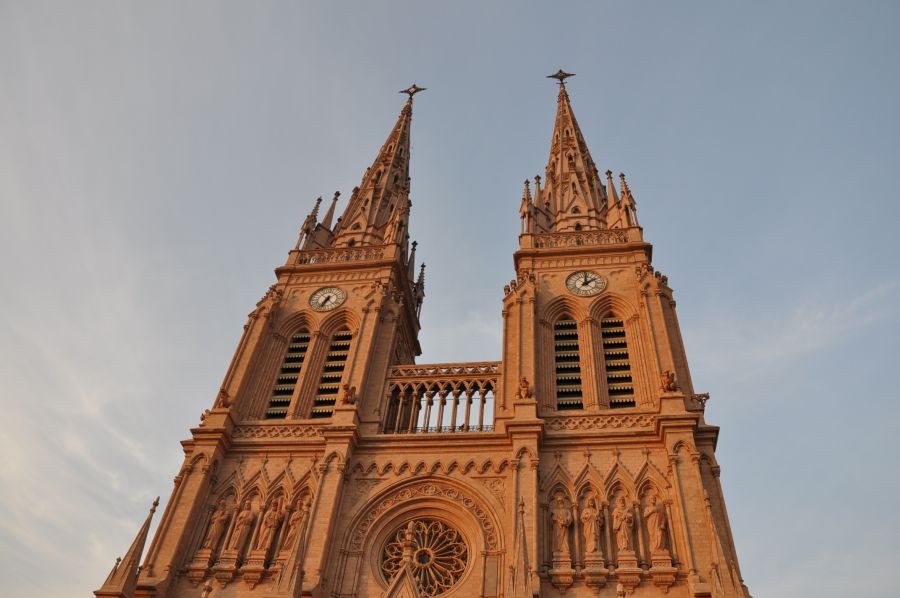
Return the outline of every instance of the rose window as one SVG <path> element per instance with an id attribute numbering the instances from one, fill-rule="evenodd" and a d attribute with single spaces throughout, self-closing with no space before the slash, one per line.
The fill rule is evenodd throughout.
<path id="1" fill-rule="evenodd" d="M 468 562 L 468 549 L 461 535 L 457 530 L 438 520 L 426 519 L 418 519 L 413 521 L 411 537 L 407 540 L 407 522 L 390 535 L 383 549 L 381 562 L 382 572 L 386 581 L 390 582 L 403 566 L 405 544 L 409 543 L 409 547 L 413 573 L 420 589 L 426 596 L 437 596 L 451 589 L 459 580 L 463 574 Z"/>

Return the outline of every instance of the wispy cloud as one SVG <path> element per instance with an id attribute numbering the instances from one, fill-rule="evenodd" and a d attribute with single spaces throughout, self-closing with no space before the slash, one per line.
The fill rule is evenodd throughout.
<path id="1" fill-rule="evenodd" d="M 741 311 L 720 312 L 706 315 L 693 326 L 684 331 L 690 360 L 695 368 L 713 376 L 726 375 L 734 380 L 748 380 L 759 376 L 761 371 L 788 368 L 798 359 L 808 355 L 827 350 L 866 328 L 900 314 L 900 282 L 888 281 L 845 297 L 809 297 L 788 305 L 783 311 L 751 312 L 744 304 Z"/>

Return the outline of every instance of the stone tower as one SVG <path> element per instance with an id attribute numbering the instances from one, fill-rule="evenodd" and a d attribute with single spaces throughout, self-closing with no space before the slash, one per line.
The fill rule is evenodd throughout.
<path id="1" fill-rule="evenodd" d="M 298 240 L 272 286 L 252 311 L 214 404 L 184 443 L 185 460 L 141 567 L 137 566 L 149 529 L 149 516 L 128 552 L 95 595 L 109 597 L 350 597 L 481 596 L 489 598 L 539 596 L 750 596 L 741 578 L 714 454 L 719 429 L 704 422 L 705 395 L 693 389 L 668 280 L 651 266 L 651 247 L 638 223 L 635 199 L 623 175 L 600 177 L 574 115 L 564 81 L 570 74 L 560 71 L 556 117 L 545 175 L 526 182 L 520 207 L 522 228 L 514 261 L 516 276 L 504 289 L 502 359 L 494 362 L 417 364 L 419 315 L 425 293 L 424 266 L 417 268 L 410 236 L 410 132 L 415 85 L 387 139 L 336 221 L 337 192 L 319 221 L 321 198 L 303 223 Z"/>

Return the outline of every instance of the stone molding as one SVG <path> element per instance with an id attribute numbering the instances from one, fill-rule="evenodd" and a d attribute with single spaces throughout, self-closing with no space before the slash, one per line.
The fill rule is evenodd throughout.
<path id="1" fill-rule="evenodd" d="M 379 500 L 376 505 L 368 510 L 363 518 L 356 527 L 350 541 L 350 550 L 361 550 L 370 529 L 377 518 L 391 508 L 409 501 L 425 499 L 432 497 L 447 499 L 461 504 L 480 524 L 485 537 L 486 550 L 499 550 L 499 538 L 498 533 L 491 518 L 485 510 L 480 507 L 477 501 L 455 487 L 438 482 L 428 481 L 400 489 Z"/>
<path id="2" fill-rule="evenodd" d="M 295 264 L 300 265 L 345 262 L 369 261 L 383 259 L 385 246 L 370 247 L 335 249 L 307 250 L 299 251 Z"/>
<path id="3" fill-rule="evenodd" d="M 316 426 L 305 424 L 279 424 L 277 425 L 241 425 L 235 427 L 232 436 L 236 439 L 260 439 L 283 438 L 314 438 L 323 436 L 323 431 L 321 426 Z"/>
<path id="4" fill-rule="evenodd" d="M 410 378 L 452 376 L 481 376 L 485 374 L 499 374 L 501 370 L 501 362 L 491 361 L 493 362 L 475 362 L 415 365 L 401 365 L 390 367 L 389 378 Z"/>
<path id="5" fill-rule="evenodd" d="M 621 429 L 652 428 L 656 420 L 655 415 L 645 414 L 628 414 L 624 415 L 590 415 L 571 417 L 545 417 L 545 424 L 547 432 L 574 431 L 585 431 L 601 429 Z"/>
<path id="6" fill-rule="evenodd" d="M 602 245 L 624 243 L 629 241 L 628 231 L 623 229 L 610 229 L 606 230 L 534 234 L 534 248 L 548 248 Z"/>

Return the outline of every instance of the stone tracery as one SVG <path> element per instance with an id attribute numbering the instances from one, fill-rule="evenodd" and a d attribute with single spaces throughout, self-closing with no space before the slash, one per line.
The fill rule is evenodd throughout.
<path id="1" fill-rule="evenodd" d="M 413 543 L 412 564 L 415 577 L 421 592 L 428 596 L 437 596 L 453 588 L 463 575 L 469 560 L 469 550 L 461 534 L 450 525 L 437 519 L 424 518 L 414 520 L 400 526 L 389 538 L 382 550 L 381 570 L 386 582 L 391 581 L 404 565 L 404 541 L 409 529 Z"/>

